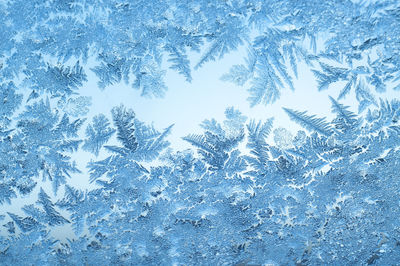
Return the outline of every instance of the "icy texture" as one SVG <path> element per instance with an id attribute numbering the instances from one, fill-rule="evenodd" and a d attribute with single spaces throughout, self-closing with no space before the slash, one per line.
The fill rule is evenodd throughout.
<path id="1" fill-rule="evenodd" d="M 0 264 L 9 265 L 373 265 L 395 265 L 400 261 L 399 185 L 400 149 L 400 104 L 398 100 L 386 101 L 376 96 L 390 90 L 400 91 L 400 4 L 395 0 L 375 1 L 241 1 L 27 1 L 17 0 L 0 2 L 0 183 L 0 204 L 5 205 L 16 199 L 37 193 L 37 200 L 11 212 L 1 213 Z M 249 119 L 233 107 L 225 110 L 226 121 L 206 120 L 201 124 L 202 131 L 183 137 L 193 148 L 185 151 L 170 150 L 167 138 L 174 125 L 161 130 L 137 119 L 134 111 L 122 105 L 113 108 L 111 112 L 88 117 L 91 99 L 80 93 L 89 73 L 97 76 L 99 89 L 124 81 L 146 97 L 163 97 L 167 89 L 163 79 L 166 72 L 165 65 L 181 74 L 189 82 L 193 79 L 189 51 L 201 53 L 194 70 L 240 47 L 247 46 L 248 54 L 244 64 L 234 66 L 222 79 L 249 86 L 249 105 L 276 102 L 284 88 L 295 89 L 293 81 L 300 73 L 299 63 L 312 68 L 319 90 L 331 89 L 333 83 L 343 82 L 343 89 L 331 93 L 333 120 L 285 107 L 287 115 L 307 131 L 291 132 L 283 128 L 273 129 L 273 118 L 257 121 Z M 88 172 L 90 181 L 98 186 L 94 189 L 85 190 L 68 183 L 68 177 L 82 171 Z M 78 169 L 74 156 L 83 150 L 98 156 L 83 169 Z M 340 102 L 351 95 L 358 101 L 358 115 Z M 69 225 L 73 231 L 73 237 L 58 240 L 56 233 Z M 53 189 L 48 191 L 40 184 L 45 181 L 51 182 Z M 82 138 L 78 131 L 86 128 L 86 136 Z M 275 145 L 268 139 L 272 132 Z"/>

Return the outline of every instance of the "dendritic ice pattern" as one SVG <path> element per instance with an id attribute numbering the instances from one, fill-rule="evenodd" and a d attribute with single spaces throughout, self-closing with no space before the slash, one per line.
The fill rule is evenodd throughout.
<path id="1" fill-rule="evenodd" d="M 396 0 L 265 0 L 189 0 L 185 1 L 169 0 L 1 0 L 0 5 L 0 222 L 0 265 L 361 265 L 400 265 L 400 87 L 400 2 Z M 246 90 L 248 103 L 252 108 L 276 104 L 282 97 L 296 91 L 296 81 L 305 67 L 312 73 L 316 85 L 309 88 L 317 98 L 323 92 L 329 91 L 331 118 L 289 106 L 281 106 L 288 117 L 304 129 L 296 132 L 274 125 L 279 118 L 267 113 L 262 121 L 243 113 L 238 106 L 225 108 L 225 121 L 210 117 L 201 123 L 198 131 L 181 137 L 192 148 L 178 150 L 169 141 L 175 124 L 160 128 L 138 118 L 133 106 L 119 105 L 90 116 L 93 98 L 111 89 L 118 95 L 118 85 L 130 86 L 138 95 L 155 101 L 170 93 L 165 79 L 169 71 L 177 72 L 188 84 L 194 81 L 194 72 L 242 48 L 246 51 L 242 63 L 233 65 L 220 79 Z M 97 80 L 95 94 L 89 96 L 83 86 L 91 79 Z M 90 187 L 70 183 L 71 177 L 82 175 Z M 79 155 L 91 159 L 83 168 L 77 161 Z M 343 102 L 354 101 L 354 109 Z M 21 205 L 19 199 L 32 199 Z"/>

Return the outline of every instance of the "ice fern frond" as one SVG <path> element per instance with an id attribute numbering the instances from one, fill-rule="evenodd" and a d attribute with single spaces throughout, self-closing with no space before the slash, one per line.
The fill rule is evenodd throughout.
<path id="1" fill-rule="evenodd" d="M 66 208 L 68 209 L 69 207 L 77 205 L 79 203 L 83 202 L 83 201 L 85 198 L 85 193 L 69 185 L 66 185 L 65 187 L 64 198 L 56 202 L 56 205 L 62 208 Z"/>
<path id="2" fill-rule="evenodd" d="M 112 112 L 113 121 L 117 128 L 117 137 L 128 151 L 133 152 L 137 149 L 138 145 L 137 140 L 136 142 L 134 123 L 135 115 L 132 109 L 126 110 L 125 106 L 113 107 Z"/>
<path id="3" fill-rule="evenodd" d="M 350 108 L 341 104 L 331 97 L 329 97 L 332 103 L 332 112 L 337 114 L 336 124 L 341 127 L 344 128 L 349 128 L 353 126 L 358 122 L 357 115 L 347 109 Z"/>
<path id="4" fill-rule="evenodd" d="M 167 60 L 173 64 L 169 67 L 172 69 L 176 70 L 186 78 L 186 81 L 191 82 L 192 80 L 190 65 L 190 62 L 185 53 L 178 50 L 178 48 L 172 46 L 172 45 L 168 45 L 164 48 L 168 53 L 169 51 L 170 58 Z"/>
<path id="5" fill-rule="evenodd" d="M 356 80 L 357 80 L 356 76 L 352 76 L 348 82 L 346 83 L 345 87 L 341 90 L 337 99 L 340 100 L 345 98 L 347 94 L 349 94 L 351 89 L 354 84 L 356 84 Z"/>
<path id="6" fill-rule="evenodd" d="M 91 69 L 99 78 L 98 86 L 102 89 L 109 85 L 115 84 L 120 82 L 123 77 L 128 80 L 130 65 L 125 59 L 100 53 L 98 56 L 98 60 L 101 61 L 101 64 Z"/>
<path id="7" fill-rule="evenodd" d="M 61 65 L 53 65 L 47 64 L 46 68 L 35 68 L 23 70 L 26 76 L 24 83 L 29 86 L 36 91 L 45 91 L 49 92 L 53 96 L 60 97 L 66 95 L 71 95 L 75 91 L 81 86 L 82 86 L 84 81 L 87 81 L 87 77 L 82 67 L 78 61 L 73 67 L 65 67 Z"/>
<path id="8" fill-rule="evenodd" d="M 274 118 L 269 118 L 266 122 L 262 124 L 260 120 L 257 124 L 253 119 L 247 126 L 247 127 L 249 134 L 249 139 L 248 148 L 252 149 L 257 147 L 257 148 L 261 147 L 270 133 L 272 128 Z"/>
<path id="9" fill-rule="evenodd" d="M 246 59 L 246 65 L 241 64 L 232 66 L 229 72 L 229 73 L 224 74 L 220 79 L 223 81 L 229 81 L 234 83 L 239 86 L 243 86 L 252 76 L 253 78 L 253 72 L 254 72 L 257 60 L 256 53 L 253 49 L 248 49 L 248 56 Z"/>
<path id="10" fill-rule="evenodd" d="M 191 134 L 187 136 L 182 138 L 184 140 L 188 142 L 194 146 L 208 152 L 212 153 L 213 151 L 212 147 L 207 143 L 205 137 L 202 135 Z"/>
<path id="11" fill-rule="evenodd" d="M 17 225 L 20 228 L 22 232 L 27 232 L 40 229 L 42 227 L 36 220 L 31 217 L 27 217 L 23 218 L 19 216 L 9 212 L 7 212 L 8 214 L 11 218 Z"/>
<path id="12" fill-rule="evenodd" d="M 80 234 L 83 231 L 85 222 L 86 215 L 88 215 L 88 208 L 91 207 L 87 193 L 74 188 L 66 184 L 65 189 L 64 197 L 60 200 L 56 202 L 56 205 L 61 208 L 69 211 L 72 213 L 71 218 L 73 227 L 76 234 Z"/>
<path id="13" fill-rule="evenodd" d="M 169 126 L 161 133 L 157 131 L 152 127 L 145 126 L 142 122 L 136 121 L 136 129 L 142 128 L 140 129 L 146 128 L 147 130 L 142 131 L 137 129 L 136 133 L 142 132 L 141 136 L 136 135 L 138 142 L 138 147 L 134 154 L 134 158 L 138 160 L 142 160 L 149 161 L 154 160 L 160 153 L 164 149 L 169 146 L 169 142 L 165 140 L 171 131 L 173 125 Z M 146 132 L 148 134 L 142 134 Z"/>
<path id="14" fill-rule="evenodd" d="M 241 142 L 244 137 L 244 123 L 248 117 L 243 116 L 241 112 L 229 106 L 225 111 L 225 119 L 222 125 L 213 119 L 202 121 L 201 127 L 206 131 L 201 135 L 197 135 L 193 134 L 182 138 L 194 146 L 198 148 L 198 152 L 202 157 L 210 166 L 209 170 L 215 170 L 219 171 L 223 169 L 227 170 L 225 164 L 232 154 L 232 150 Z M 241 156 L 238 160 L 241 162 Z M 231 163 L 236 160 L 230 161 Z"/>
<path id="15" fill-rule="evenodd" d="M 71 122 L 67 114 L 64 114 L 62 118 L 58 124 L 57 125 L 55 130 L 53 131 L 56 133 L 61 134 L 66 137 L 78 137 L 78 131 L 86 119 L 77 119 Z"/>
<path id="16" fill-rule="evenodd" d="M 92 162 L 94 161 L 89 162 L 87 166 L 89 169 L 90 177 L 90 181 L 91 183 L 95 181 L 101 177 L 105 174 L 110 171 L 109 167 L 114 158 L 114 156 L 110 156 L 105 159 L 100 161 L 98 161 Z"/>
<path id="17" fill-rule="evenodd" d="M 55 210 L 55 206 L 52 202 L 49 196 L 45 193 L 43 189 L 41 188 L 39 193 L 37 202 L 36 203 L 42 206 L 42 210 L 37 208 L 33 205 L 26 205 L 22 208 L 25 213 L 39 223 L 43 225 L 47 225 L 52 226 L 66 224 L 70 222 L 62 216 L 59 212 Z"/>
<path id="18" fill-rule="evenodd" d="M 153 150 L 157 151 L 161 150 L 169 144 L 163 140 L 170 134 L 171 130 L 174 125 L 175 124 L 173 124 L 168 127 L 153 141 L 151 143 L 148 150 Z"/>
<path id="19" fill-rule="evenodd" d="M 318 87 L 319 91 L 327 89 L 330 84 L 336 82 L 340 80 L 346 80 L 349 73 L 349 70 L 344 68 L 334 67 L 320 62 L 320 65 L 322 69 L 322 71 L 312 70 L 317 79 L 318 83 Z"/>
<path id="20" fill-rule="evenodd" d="M 366 85 L 364 80 L 362 78 L 356 86 L 356 91 L 355 89 L 356 95 L 356 99 L 359 101 L 358 112 L 361 113 L 369 106 L 371 105 L 378 106 L 378 104 L 374 96 Z"/>
<path id="21" fill-rule="evenodd" d="M 242 134 L 244 129 L 244 125 L 247 119 L 247 117 L 243 115 L 240 111 L 232 107 L 228 107 L 225 111 L 225 115 L 226 119 L 223 123 L 225 127 L 225 136 L 226 134 L 233 135 L 240 135 Z"/>
<path id="22" fill-rule="evenodd" d="M 132 82 L 132 87 L 141 91 L 141 96 L 150 98 L 155 97 L 163 97 L 167 88 L 165 84 L 163 79 L 166 72 L 160 68 L 160 63 L 157 59 L 152 56 L 146 55 L 133 66 L 131 67 L 135 69 L 135 79 L 133 83 Z"/>
<path id="23" fill-rule="evenodd" d="M 193 134 L 185 137 L 183 139 L 198 148 L 198 152 L 203 158 L 210 166 L 210 170 L 220 170 L 224 168 L 224 165 L 229 158 L 231 150 L 243 139 L 244 135 L 243 131 L 242 131 L 235 135 L 230 136 L 226 136 L 225 132 L 222 134 L 216 134 L 207 130 L 203 135 L 197 135 Z"/>
<path id="24" fill-rule="evenodd" d="M 217 57 L 221 58 L 228 52 L 236 49 L 239 45 L 243 44 L 243 40 L 247 39 L 247 32 L 239 18 L 234 18 L 227 23 L 223 25 L 221 24 L 217 31 L 214 35 L 213 39 L 210 46 L 206 52 L 202 56 L 199 61 L 194 68 L 197 69 L 201 67 L 206 62 L 215 60 Z"/>
<path id="25" fill-rule="evenodd" d="M 276 29 L 269 29 L 261 36 L 257 37 L 254 41 L 253 46 L 255 50 L 256 59 L 254 71 L 254 77 L 252 82 L 252 86 L 249 90 L 250 94 L 249 101 L 252 107 L 253 106 L 260 103 L 268 104 L 273 103 L 280 98 L 281 90 L 285 84 L 292 90 L 294 90 L 292 79 L 287 70 L 283 53 L 281 51 L 281 42 L 286 38 L 292 40 L 296 40 L 296 34 L 291 32 L 283 31 Z"/>
<path id="26" fill-rule="evenodd" d="M 142 122 L 136 119 L 133 110 L 127 110 L 122 106 L 112 108 L 112 114 L 114 123 L 117 127 L 117 139 L 121 141 L 124 147 L 114 146 L 105 146 L 105 148 L 114 153 L 117 153 L 123 156 L 129 155 L 131 159 L 142 161 L 150 161 L 155 159 L 159 155 L 161 151 L 169 145 L 169 142 L 165 140 L 170 132 L 173 125 L 170 126 L 161 133 L 156 130 L 153 126 L 149 126 Z"/>
<path id="27" fill-rule="evenodd" d="M 379 109 L 373 111 L 369 110 L 366 116 L 366 120 L 369 124 L 371 132 L 376 132 L 380 130 L 386 126 L 396 126 L 400 120 L 400 101 L 396 99 L 392 100 L 391 102 L 380 99 Z"/>
<path id="28" fill-rule="evenodd" d="M 60 225 L 62 224 L 69 223 L 69 221 L 63 217 L 62 217 L 60 213 L 55 210 L 54 205 L 50 199 L 50 197 L 46 194 L 42 188 L 41 187 L 38 197 L 38 201 L 36 202 L 42 206 L 45 212 L 47 220 L 47 222 L 50 226 L 55 225 Z"/>
<path id="29" fill-rule="evenodd" d="M 230 69 L 229 73 L 223 75 L 221 78 L 222 81 L 229 81 L 234 83 L 239 86 L 243 86 L 251 76 L 253 74 L 243 65 L 235 65 Z"/>
<path id="30" fill-rule="evenodd" d="M 251 165 L 252 165 L 258 170 L 264 170 L 265 164 L 269 157 L 268 153 L 269 147 L 266 140 L 271 131 L 273 124 L 273 118 L 269 118 L 264 124 L 260 120 L 257 124 L 253 119 L 247 126 L 248 133 L 248 137 L 247 148 L 251 149 L 250 153 L 255 156 L 248 159 Z"/>
<path id="31" fill-rule="evenodd" d="M 91 152 L 97 156 L 98 156 L 100 150 L 103 145 L 108 141 L 110 137 L 114 134 L 115 130 L 110 128 L 110 124 L 107 118 L 102 114 L 93 117 L 93 124 L 88 125 L 86 129 L 86 136 L 87 138 L 82 148 L 87 151 Z"/>
<path id="32" fill-rule="evenodd" d="M 255 77 L 252 82 L 252 86 L 248 90 L 250 94 L 248 100 L 251 106 L 254 106 L 260 103 L 266 104 L 273 103 L 280 97 L 281 93 L 280 88 L 282 88 L 283 84 L 280 77 L 276 74 L 274 69 L 272 69 L 269 61 L 265 58 L 261 58 L 257 61 L 256 68 L 256 73 Z"/>
<path id="33" fill-rule="evenodd" d="M 289 115 L 290 119 L 302 126 L 306 129 L 308 130 L 317 132 L 323 135 L 328 136 L 332 134 L 332 130 L 330 124 L 326 122 L 324 118 L 317 118 L 313 115 L 309 116 L 306 111 L 302 112 L 297 111 L 286 108 L 283 108 L 288 115 Z"/>

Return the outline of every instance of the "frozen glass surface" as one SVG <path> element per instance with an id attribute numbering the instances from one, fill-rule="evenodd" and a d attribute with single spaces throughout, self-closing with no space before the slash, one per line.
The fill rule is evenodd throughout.
<path id="1" fill-rule="evenodd" d="M 399 265 L 400 256 L 400 2 L 396 0 L 369 1 L 303 0 L 152 1 L 114 0 L 0 0 L 0 225 L 0 265 L 379 265 Z"/>

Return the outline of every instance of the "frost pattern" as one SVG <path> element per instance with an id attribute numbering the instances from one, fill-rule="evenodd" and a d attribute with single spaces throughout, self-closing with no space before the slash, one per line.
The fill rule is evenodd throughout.
<path id="1" fill-rule="evenodd" d="M 54 203 L 42 188 L 39 193 L 37 203 L 23 206 L 24 216 L 8 213 L 12 221 L 5 224 L 11 238 L 3 238 L 4 248 L 0 256 L 6 264 L 17 261 L 24 264 L 24 257 L 39 264 L 34 249 L 41 250 L 47 259 L 57 264 L 94 264 L 101 256 L 103 264 L 183 264 L 187 263 L 234 264 L 244 262 L 255 264 L 269 263 L 280 264 L 322 264 L 327 263 L 356 264 L 389 264 L 399 259 L 398 244 L 400 237 L 396 229 L 397 208 L 391 208 L 398 200 L 398 178 L 400 129 L 397 119 L 400 112 L 399 101 L 382 102 L 376 114 L 364 119 L 349 111 L 347 107 L 332 99 L 332 109 L 336 117 L 325 125 L 332 129 L 330 137 L 319 133 L 320 120 L 311 119 L 306 124 L 310 134 L 301 131 L 293 138 L 283 127 L 274 131 L 276 147 L 266 140 L 272 128 L 272 118 L 264 123 L 246 120 L 237 110 L 227 109 L 225 122 L 221 124 L 214 120 L 207 120 L 203 122 L 204 133 L 184 137 L 198 150 L 178 152 L 165 150 L 168 144 L 163 140 L 170 128 L 161 133 L 137 120 L 132 110 L 119 106 L 112 110 L 114 130 L 103 115 L 96 116 L 88 132 L 97 124 L 107 123 L 106 132 L 112 134 L 116 129 L 121 146 L 104 146 L 113 153 L 104 160 L 94 161 L 89 164 L 92 182 L 97 182 L 99 189 L 84 191 L 67 185 L 62 199 Z M 49 234 L 53 227 L 68 223 L 72 224 L 77 237 L 59 246 Z M 21 257 L 14 253 L 28 244 L 32 250 Z M 143 162 L 157 159 L 161 162 L 154 166 L 146 166 Z M 242 142 L 247 143 L 248 152 L 235 148 Z M 100 147 L 108 142 L 101 138 L 95 147 Z M 19 242 L 21 238 L 29 238 L 29 242 Z M 86 227 L 90 235 L 82 234 Z M 99 131 L 100 136 L 109 136 Z M 155 154 L 152 147 L 157 147 Z"/>
<path id="2" fill-rule="evenodd" d="M 381 97 L 389 90 L 399 91 L 400 48 L 399 1 L 280 1 L 126 1 L 32 1 L 12 0 L 0 2 L 0 187 L 0 204 L 4 206 L 18 198 L 37 195 L 37 199 L 19 209 L 1 213 L 0 262 L 5 265 L 320 265 L 393 265 L 400 261 L 399 203 L 400 125 L 400 104 L 398 100 L 387 101 Z M 179 73 L 190 83 L 193 71 L 212 61 L 217 60 L 241 46 L 248 48 L 244 64 L 235 65 L 221 79 L 248 87 L 250 106 L 277 102 L 286 87 L 292 90 L 303 66 L 310 68 L 317 81 L 317 90 L 331 90 L 333 120 L 288 107 L 283 108 L 289 117 L 307 130 L 290 133 L 286 128 L 273 128 L 273 118 L 257 121 L 249 119 L 234 107 L 226 108 L 224 121 L 209 119 L 201 123 L 202 130 L 183 137 L 193 148 L 179 152 L 170 148 L 167 138 L 174 125 L 161 130 L 137 119 L 134 111 L 122 105 L 114 107 L 110 112 L 89 117 L 90 97 L 79 95 L 90 74 L 95 73 L 100 90 L 124 81 L 145 97 L 162 97 L 168 91 L 164 81 L 166 66 Z M 68 178 L 85 170 L 94 189 L 86 190 L 70 185 Z M 84 170 L 77 167 L 74 156 L 83 149 L 96 155 Z M 358 113 L 353 112 L 341 101 L 353 94 L 358 102 Z M 67 239 L 57 238 L 57 232 L 71 227 L 73 233 Z M 198 62 L 190 62 L 189 52 L 201 53 Z M 344 84 L 340 91 L 333 91 L 333 84 Z M 52 185 L 52 190 L 44 185 L 45 181 Z M 85 138 L 79 132 L 85 127 Z"/>
<path id="3" fill-rule="evenodd" d="M 89 58 L 95 56 L 97 64 L 90 69 L 97 75 L 100 89 L 123 81 L 140 91 L 145 97 L 162 97 L 167 89 L 163 80 L 166 71 L 161 67 L 164 61 L 170 68 L 180 73 L 189 83 L 192 79 L 192 63 L 195 70 L 210 61 L 218 59 L 242 45 L 247 46 L 248 54 L 245 64 L 236 65 L 222 78 L 243 85 L 249 82 L 250 104 L 273 103 L 279 98 L 284 87 L 294 90 L 293 82 L 298 75 L 302 63 L 311 67 L 318 82 L 318 90 L 325 90 L 338 81 L 343 81 L 345 85 L 341 91 L 335 93 L 340 100 L 353 90 L 357 93 L 361 112 L 367 105 L 375 103 L 374 95 L 366 92 L 370 89 L 380 94 L 390 89 L 399 90 L 398 2 L 392 0 L 364 2 L 347 0 L 342 2 L 310 1 L 243 1 L 239 0 L 224 2 L 190 1 L 182 3 L 171 0 L 153 3 L 137 2 L 103 1 L 99 3 L 79 0 L 52 4 L 47 1 L 32 1 L 28 4 L 20 0 L 2 2 L 1 15 L 2 19 L 0 76 L 3 82 L 22 76 L 24 85 L 37 93 L 46 92 L 60 97 L 75 93 L 87 78 L 85 66 Z M 188 51 L 201 52 L 199 62 L 189 62 Z"/>

